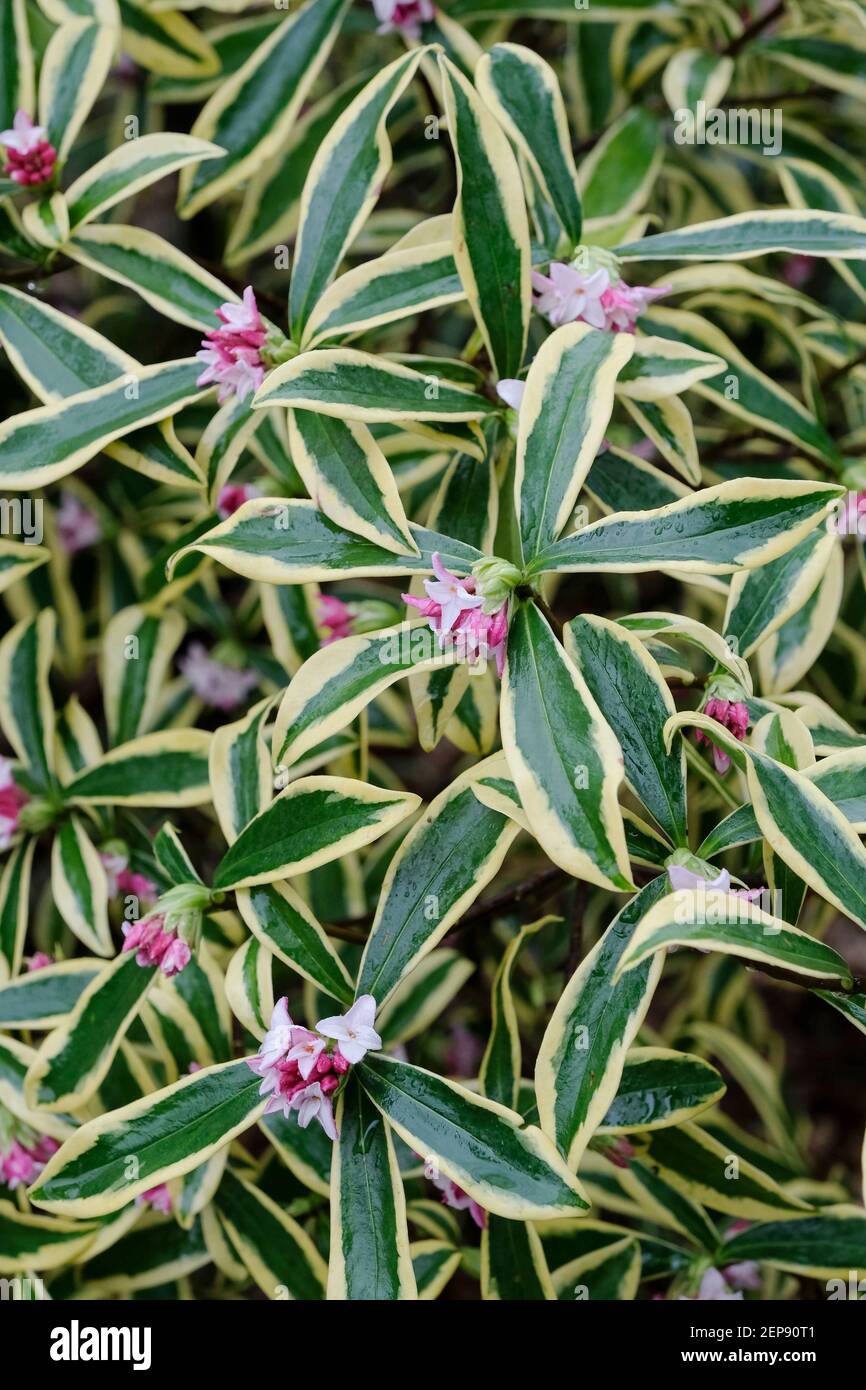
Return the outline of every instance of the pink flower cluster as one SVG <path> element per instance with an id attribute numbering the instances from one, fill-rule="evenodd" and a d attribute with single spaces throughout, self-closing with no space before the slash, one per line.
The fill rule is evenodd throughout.
<path id="1" fill-rule="evenodd" d="M 253 288 L 248 286 L 244 291 L 242 303 L 224 303 L 216 312 L 221 326 L 208 332 L 196 357 L 206 366 L 196 384 L 203 386 L 218 383 L 218 401 L 223 404 L 233 394 L 241 400 L 261 386 L 265 373 L 265 364 L 261 352 L 266 340 L 267 332 L 259 313 Z"/>
<path id="2" fill-rule="evenodd" d="M 178 662 L 178 666 L 197 696 L 210 706 L 225 711 L 231 710 L 243 702 L 258 683 L 259 678 L 256 672 L 231 666 L 214 658 L 200 642 L 193 642 Z"/>
<path id="3" fill-rule="evenodd" d="M 434 8 L 432 0 L 373 0 L 373 6 L 376 17 L 381 21 L 377 30 L 380 35 L 397 30 L 410 39 L 419 39 L 421 32 L 421 24 L 434 18 Z"/>
<path id="4" fill-rule="evenodd" d="M 158 966 L 164 975 L 171 977 L 183 970 L 191 958 L 190 946 L 174 931 L 165 929 L 165 914 L 156 913 L 135 923 L 126 923 L 123 927 L 124 939 L 123 952 L 136 951 L 137 965 L 144 967 Z"/>
<path id="5" fill-rule="evenodd" d="M 749 717 L 748 709 L 745 703 L 741 701 L 734 702 L 716 697 L 709 699 L 703 709 L 705 713 L 731 731 L 736 739 L 740 741 L 744 740 L 748 729 Z M 698 728 L 695 733 L 695 741 L 699 744 L 705 741 L 712 749 L 715 768 L 720 775 L 724 775 L 731 766 L 731 758 L 723 749 L 716 745 L 708 734 Z"/>
<path id="6" fill-rule="evenodd" d="M 322 646 L 352 635 L 354 619 L 352 612 L 344 602 L 335 596 L 322 594 L 318 597 L 316 618 L 319 625 L 326 633 L 321 642 Z"/>
<path id="7" fill-rule="evenodd" d="M 221 520 L 225 520 L 235 512 L 248 501 L 261 495 L 259 489 L 252 484 L 236 483 L 225 485 L 220 491 L 217 501 L 217 513 Z"/>
<path id="8" fill-rule="evenodd" d="M 665 294 L 666 288 L 629 286 L 621 279 L 613 279 L 608 269 L 601 267 L 590 272 L 562 262 L 551 262 L 548 276 L 533 270 L 532 283 L 536 292 L 535 307 L 554 327 L 579 320 L 599 329 L 633 333 L 637 319 L 646 309 L 651 301 Z"/>
<path id="9" fill-rule="evenodd" d="M 440 649 L 449 642 L 456 646 L 462 658 L 472 664 L 482 657 L 494 656 L 499 676 L 503 672 L 508 628 L 508 602 L 503 603 L 492 615 L 483 611 L 483 598 L 477 591 L 474 576 L 459 577 L 444 566 L 438 553 L 433 553 L 432 560 L 435 579 L 424 580 L 426 599 L 403 593 L 403 600 L 427 618 L 431 629 L 438 636 Z"/>
<path id="10" fill-rule="evenodd" d="M 315 1031 L 293 1024 L 285 997 L 275 1004 L 267 1032 L 257 1055 L 247 1059 L 248 1065 L 261 1078 L 260 1095 L 270 1097 L 264 1113 L 282 1112 L 287 1119 L 294 1110 L 301 1128 L 306 1128 L 315 1118 L 333 1141 L 337 1137 L 332 1098 L 351 1065 L 361 1061 L 368 1051 L 381 1048 L 382 1040 L 374 1028 L 376 1004 L 372 996 L 360 996 L 345 1015 L 328 1017 L 318 1022 Z M 328 1039 L 335 1040 L 340 1046 L 329 1048 Z"/>
<path id="11" fill-rule="evenodd" d="M 136 1200 L 136 1205 L 140 1206 L 147 1205 L 165 1215 L 170 1215 L 172 1210 L 170 1190 L 167 1183 L 163 1183 L 142 1193 Z"/>
<path id="12" fill-rule="evenodd" d="M 0 757 L 0 850 L 5 850 L 10 844 L 18 829 L 20 811 L 29 799 L 28 795 L 15 783 L 10 760 Z"/>
<path id="13" fill-rule="evenodd" d="M 43 127 L 36 125 L 24 110 L 19 109 L 15 115 L 12 128 L 0 132 L 0 145 L 4 146 L 6 161 L 4 173 L 15 182 L 22 186 L 39 186 L 52 178 L 57 160 L 57 152 L 47 139 L 47 132 Z"/>
<path id="14" fill-rule="evenodd" d="M 37 951 L 32 956 L 25 958 L 28 973 L 40 970 L 55 963 L 54 957 L 45 952 Z"/>
<path id="15" fill-rule="evenodd" d="M 34 1181 L 50 1158 L 59 1148 L 58 1142 L 47 1136 L 42 1136 L 27 1144 L 18 1139 L 13 1139 L 7 1149 L 0 1153 L 0 1180 L 13 1190 L 19 1186 L 28 1186 Z"/>
<path id="16" fill-rule="evenodd" d="M 102 538 L 102 528 L 98 518 L 93 514 L 75 494 L 64 490 L 61 494 L 61 503 L 56 513 L 55 522 L 60 543 L 67 554 L 71 555 L 91 546 Z"/>
<path id="17" fill-rule="evenodd" d="M 433 1164 L 425 1164 L 425 1175 L 440 1192 L 442 1204 L 454 1210 L 468 1210 L 473 1221 L 481 1230 L 487 1227 L 487 1212 L 455 1182 L 439 1172 Z"/>
<path id="18" fill-rule="evenodd" d="M 108 897 L 112 898 L 121 895 L 133 895 L 141 901 L 148 903 L 156 900 L 159 891 L 157 885 L 142 874 L 130 870 L 125 856 L 104 851 L 100 857 L 106 872 Z"/>

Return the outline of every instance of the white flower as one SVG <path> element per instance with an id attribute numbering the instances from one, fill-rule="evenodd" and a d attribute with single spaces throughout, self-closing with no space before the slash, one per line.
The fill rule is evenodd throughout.
<path id="1" fill-rule="evenodd" d="M 339 1042 L 339 1049 L 343 1057 L 352 1064 L 360 1063 L 368 1051 L 381 1049 L 382 1039 L 373 1027 L 376 1010 L 376 1000 L 370 995 L 363 995 L 357 999 L 345 1015 L 329 1017 L 319 1021 L 315 1026 L 318 1032 Z"/>
<path id="2" fill-rule="evenodd" d="M 0 143 L 7 151 L 12 151 L 20 156 L 25 156 L 31 153 L 41 144 L 47 140 L 47 130 L 41 126 L 34 124 L 28 114 L 22 110 L 18 110 L 14 118 L 13 127 L 0 132 Z"/>
<path id="3" fill-rule="evenodd" d="M 695 872 L 682 865 L 670 864 L 667 870 L 669 881 L 673 890 L 685 890 L 720 891 L 724 893 L 729 893 L 731 889 L 731 881 L 729 872 L 725 869 L 721 870 L 716 878 L 712 880 L 707 880 Z"/>
<path id="4" fill-rule="evenodd" d="M 525 383 L 517 379 L 504 378 L 497 382 L 496 390 L 501 399 L 514 410 L 519 410 L 521 405 L 525 389 Z"/>
<path id="5" fill-rule="evenodd" d="M 291 1045 L 294 1025 L 288 1011 L 287 998 L 283 997 L 275 1005 L 270 1018 L 269 1027 L 259 1049 L 259 1058 L 265 1067 L 270 1067 L 285 1057 Z"/>
<path id="6" fill-rule="evenodd" d="M 483 602 L 482 597 L 467 587 L 467 581 L 454 574 L 443 565 L 437 552 L 433 554 L 432 563 L 436 579 L 426 580 L 424 587 L 429 598 L 440 605 L 441 617 L 438 627 L 440 637 L 453 629 L 463 611 L 480 608 Z"/>
<path id="7" fill-rule="evenodd" d="M 314 1082 L 292 1097 L 290 1108 L 298 1111 L 298 1125 L 305 1129 L 314 1118 L 318 1120 L 325 1132 L 332 1141 L 338 1137 L 330 1098 L 323 1093 L 319 1082 Z"/>
<path id="8" fill-rule="evenodd" d="M 532 284 L 537 293 L 535 308 L 555 327 L 581 319 L 594 327 L 601 329 L 607 325 L 607 314 L 600 300 L 611 284 L 607 269 L 600 268 L 588 275 L 573 266 L 560 262 L 551 262 L 548 276 L 532 271 Z"/>

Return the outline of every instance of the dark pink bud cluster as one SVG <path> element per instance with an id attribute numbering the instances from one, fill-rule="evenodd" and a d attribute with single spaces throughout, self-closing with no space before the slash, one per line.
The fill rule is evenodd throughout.
<path id="1" fill-rule="evenodd" d="M 39 1136 L 31 1143 L 25 1143 L 20 1139 L 13 1139 L 8 1148 L 0 1153 L 0 1180 L 13 1190 L 19 1186 L 29 1186 L 34 1181 L 50 1158 L 59 1148 L 58 1142 L 47 1136 Z"/>
<path id="2" fill-rule="evenodd" d="M 705 713 L 731 731 L 736 739 L 740 741 L 744 740 L 748 729 L 749 717 L 748 709 L 745 703 L 741 701 L 733 702 L 726 699 L 714 697 L 708 700 L 704 708 Z M 696 743 L 705 742 L 711 746 L 713 753 L 713 759 L 716 770 L 720 775 L 725 775 L 731 764 L 730 756 L 721 748 L 714 744 L 710 735 L 701 730 L 695 730 Z"/>
<path id="3" fill-rule="evenodd" d="M 191 958 L 190 947 L 174 931 L 166 930 L 164 914 L 158 913 L 147 917 L 138 922 L 125 924 L 123 929 L 125 938 L 123 951 L 136 951 L 137 965 L 144 967 L 158 966 L 164 975 L 170 977 L 183 970 Z"/>
<path id="4" fill-rule="evenodd" d="M 225 303 L 216 312 L 221 326 L 209 331 L 202 343 L 202 348 L 195 356 L 206 365 L 196 384 L 202 385 L 217 384 L 220 404 L 234 394 L 242 401 L 252 391 L 258 390 L 264 380 L 265 366 L 261 353 L 267 335 L 265 326 L 259 314 L 253 289 L 247 286 L 241 304 Z"/>
<path id="5" fill-rule="evenodd" d="M 346 604 L 334 595 L 319 595 L 317 606 L 317 620 L 321 628 L 325 629 L 326 635 L 322 640 L 322 646 L 352 635 L 353 626 L 353 614 Z"/>
<path id="6" fill-rule="evenodd" d="M 6 175 L 21 186 L 38 186 L 50 180 L 54 174 L 57 158 L 57 152 L 47 139 L 47 133 L 43 127 L 36 125 L 25 111 L 18 110 L 11 129 L 0 132 L 0 144 L 4 146 L 6 162 L 4 170 Z"/>

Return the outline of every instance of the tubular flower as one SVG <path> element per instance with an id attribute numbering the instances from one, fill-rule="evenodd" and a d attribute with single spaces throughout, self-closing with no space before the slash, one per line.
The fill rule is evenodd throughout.
<path id="1" fill-rule="evenodd" d="M 749 719 L 748 708 L 744 702 L 714 697 L 709 699 L 704 707 L 704 711 L 709 717 L 714 719 L 732 732 L 737 740 L 744 741 L 748 729 Z M 696 730 L 695 737 L 697 743 L 705 742 L 711 745 L 715 769 L 721 776 L 729 770 L 731 763 L 730 756 L 721 748 L 714 744 L 711 737 L 702 730 Z"/>
<path id="2" fill-rule="evenodd" d="M 59 541 L 66 553 L 72 555 L 95 544 L 102 538 L 102 528 L 98 519 L 75 494 L 64 490 L 61 494 L 61 504 L 57 511 L 55 519 Z"/>
<path id="3" fill-rule="evenodd" d="M 21 809 L 29 800 L 27 793 L 17 786 L 14 780 L 11 761 L 0 756 L 0 850 L 5 850 L 10 844 L 19 827 L 19 820 Z"/>
<path id="4" fill-rule="evenodd" d="M 376 1005 L 372 996 L 362 996 L 346 1014 L 320 1021 L 315 1031 L 294 1024 L 289 1014 L 286 999 L 282 998 L 275 1005 L 268 1030 L 256 1055 L 246 1061 L 261 1081 L 259 1095 L 268 1097 L 265 1114 L 281 1111 L 287 1119 L 295 1111 L 300 1128 L 306 1128 L 315 1118 L 333 1141 L 337 1136 L 333 1107 L 333 1098 L 353 1063 L 361 1060 L 368 1050 L 381 1047 L 381 1039 L 374 1029 Z M 338 1039 L 341 1045 L 335 1047 L 328 1039 Z"/>
<path id="5" fill-rule="evenodd" d="M 373 9 L 380 22 L 377 32 L 381 34 L 396 31 L 411 39 L 420 39 L 422 23 L 431 21 L 435 15 L 432 0 L 373 0 Z"/>
<path id="6" fill-rule="evenodd" d="M 258 675 L 253 671 L 241 669 L 219 660 L 209 653 L 201 642 L 193 642 L 178 662 L 178 666 L 197 696 L 210 706 L 225 711 L 232 710 L 244 701 L 258 683 Z"/>
<path id="7" fill-rule="evenodd" d="M 225 485 L 219 492 L 216 509 L 221 520 L 225 520 L 241 507 L 246 502 L 261 495 L 260 490 L 252 484 L 237 483 Z"/>
<path id="8" fill-rule="evenodd" d="M 354 617 L 348 605 L 335 596 L 322 594 L 318 597 L 316 617 L 319 625 L 328 634 L 322 638 L 322 646 L 352 635 Z"/>
<path id="9" fill-rule="evenodd" d="M 38 1177 L 48 1160 L 59 1148 L 58 1142 L 47 1136 L 38 1136 L 21 1126 L 16 1136 L 12 1137 L 5 1148 L 0 1149 L 0 1182 L 5 1183 L 11 1191 L 20 1186 L 27 1187 Z"/>
<path id="10" fill-rule="evenodd" d="M 123 931 L 125 939 L 122 948 L 124 952 L 135 951 L 137 964 L 142 967 L 158 966 L 164 975 L 170 977 L 181 972 L 189 962 L 191 955 L 190 947 L 175 931 L 166 929 L 166 918 L 164 913 L 155 913 L 137 922 L 124 924 Z"/>
<path id="11" fill-rule="evenodd" d="M 205 369 L 198 379 L 197 385 L 218 384 L 218 402 L 223 403 L 234 394 L 241 401 L 260 387 L 264 379 L 266 364 L 262 355 L 267 335 L 266 327 L 259 314 L 254 291 L 249 285 L 244 291 L 242 303 L 225 303 L 216 312 L 221 326 L 208 332 L 196 357 L 204 364 Z"/>
<path id="12" fill-rule="evenodd" d="M 668 289 L 627 285 L 620 275 L 616 258 L 598 248 L 581 248 L 572 263 L 550 262 L 548 276 L 533 270 L 532 283 L 537 295 L 534 301 L 536 310 L 555 327 L 579 320 L 601 330 L 634 333 L 637 320 L 653 300 L 665 294 Z"/>
<path id="13" fill-rule="evenodd" d="M 485 595 L 479 591 L 474 575 L 461 578 L 443 566 L 439 553 L 433 553 L 432 560 L 435 578 L 423 581 L 427 597 L 423 598 L 403 593 L 403 600 L 427 618 L 432 631 L 438 635 L 440 649 L 453 643 L 462 658 L 472 664 L 483 657 L 494 656 L 500 677 L 504 668 L 505 646 L 508 628 L 508 600 L 503 601 L 493 612 L 486 612 Z"/>
<path id="14" fill-rule="evenodd" d="M 20 109 L 15 114 L 12 128 L 0 132 L 0 144 L 4 147 L 6 160 L 4 173 L 15 182 L 22 186 L 37 186 L 48 182 L 54 174 L 57 157 L 57 152 L 47 139 L 47 132 L 43 127 L 36 125 L 24 110 Z"/>

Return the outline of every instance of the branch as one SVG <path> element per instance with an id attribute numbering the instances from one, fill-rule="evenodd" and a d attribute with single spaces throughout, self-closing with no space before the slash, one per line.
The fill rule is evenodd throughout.
<path id="1" fill-rule="evenodd" d="M 786 7 L 786 0 L 778 0 L 778 3 L 764 14 L 759 16 L 743 30 L 739 37 L 732 40 L 721 52 L 721 56 L 727 56 L 734 58 L 765 29 L 772 24 L 784 14 Z"/>

